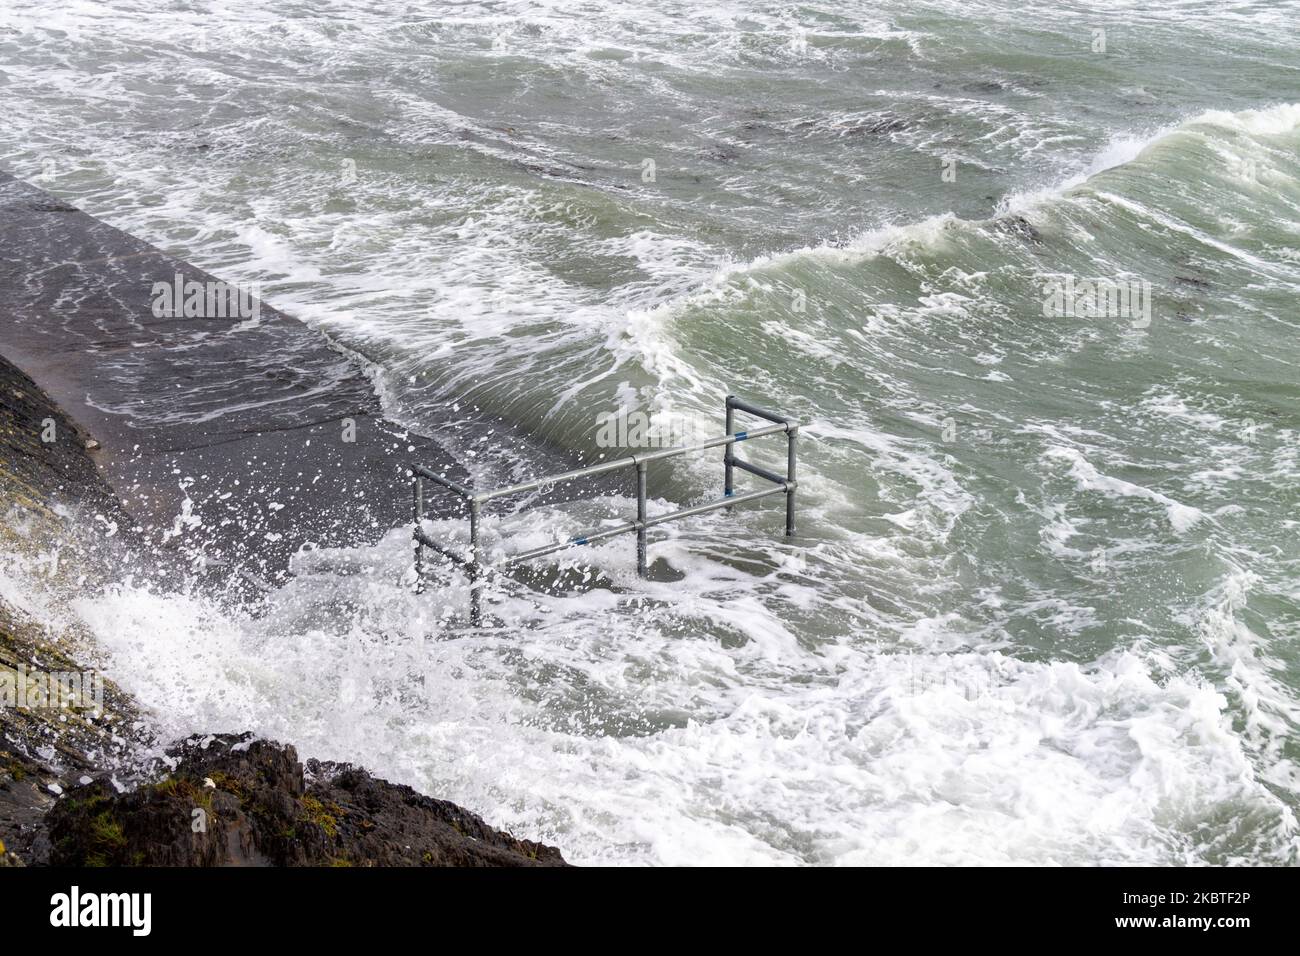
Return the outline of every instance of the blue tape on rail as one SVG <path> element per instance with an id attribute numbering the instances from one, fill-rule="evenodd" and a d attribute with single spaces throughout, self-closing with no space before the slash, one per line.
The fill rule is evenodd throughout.
<path id="1" fill-rule="evenodd" d="M 585 537 L 578 537 L 573 539 L 573 543 L 576 545 L 585 545 L 588 543 L 588 539 Z"/>
<path id="2" fill-rule="evenodd" d="M 738 441 L 742 441 L 747 439 L 748 435 L 747 431 L 743 431 L 735 433 L 735 439 L 738 443 Z"/>

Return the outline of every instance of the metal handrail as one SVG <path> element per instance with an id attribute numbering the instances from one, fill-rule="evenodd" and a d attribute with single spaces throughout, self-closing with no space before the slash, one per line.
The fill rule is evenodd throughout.
<path id="1" fill-rule="evenodd" d="M 570 538 L 566 541 L 510 555 L 499 566 L 507 567 L 555 552 L 633 532 L 637 533 L 637 568 L 639 576 L 647 576 L 647 530 L 653 526 L 778 494 L 786 495 L 786 536 L 795 535 L 794 510 L 796 487 L 796 442 L 799 424 L 730 395 L 726 400 L 726 434 L 692 444 L 647 452 L 477 494 L 421 465 L 411 464 L 414 525 L 416 591 L 423 591 L 423 548 L 427 547 L 465 568 L 470 582 L 470 622 L 475 626 L 481 625 L 481 580 L 483 572 L 495 568 L 480 560 L 479 529 L 482 505 L 498 498 L 550 487 L 560 483 L 634 467 L 637 472 L 637 519 L 630 523 Z M 648 463 L 720 446 L 724 447 L 724 493 L 721 499 L 653 517 L 647 515 L 646 477 Z M 423 482 L 426 478 L 457 495 L 469 509 L 470 539 L 467 554 L 459 554 L 431 539 L 423 530 L 424 506 Z M 787 467 L 785 477 L 735 457 L 735 447 L 739 442 L 781 433 L 787 436 Z M 738 468 L 778 486 L 737 495 L 734 490 L 734 470 Z M 747 431 L 734 431 L 734 415 L 738 410 L 764 419 L 774 424 Z"/>

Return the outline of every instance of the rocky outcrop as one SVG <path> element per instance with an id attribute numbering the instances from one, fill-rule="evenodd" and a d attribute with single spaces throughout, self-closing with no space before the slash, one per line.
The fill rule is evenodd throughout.
<path id="1" fill-rule="evenodd" d="M 366 771 L 349 765 L 308 761 L 305 771 L 293 747 L 245 736 L 191 737 L 168 752 L 175 765 L 160 779 L 123 794 L 106 778 L 69 791 L 51 810 L 47 821 L 54 865 L 86 866 L 566 866 L 557 848 L 509 836 L 458 806 L 370 776 Z"/>
<path id="2" fill-rule="evenodd" d="M 73 615 L 64 615 L 57 626 L 0 594 L 0 842 L 7 846 L 0 859 L 42 863 L 49 853 L 42 820 L 58 793 L 93 772 L 110 772 L 132 762 L 137 751 L 152 744 L 146 720 L 132 700 L 96 669 L 93 640 Z M 0 357 L 0 570 L 12 580 L 37 582 L 51 607 L 58 607 L 120 574 L 143 570 L 147 565 L 133 557 L 133 526 L 91 459 L 94 443 L 28 376 Z"/>

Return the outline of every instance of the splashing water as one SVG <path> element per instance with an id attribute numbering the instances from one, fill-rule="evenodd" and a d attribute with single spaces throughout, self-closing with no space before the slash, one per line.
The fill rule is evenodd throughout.
<path id="1" fill-rule="evenodd" d="M 411 594 L 409 532 L 398 528 L 371 548 L 300 554 L 293 581 L 254 610 L 124 584 L 55 608 L 30 581 L 7 575 L 4 590 L 48 615 L 76 614 L 98 634 L 115 678 L 155 711 L 168 734 L 248 728 L 463 803 L 516 833 L 557 843 L 577 863 L 1295 863 L 1300 612 L 1300 349 L 1294 305 L 1300 274 L 1300 105 L 1277 100 L 1294 72 L 1296 4 L 884 3 L 683 5 L 600 0 L 577 12 L 546 4 L 248 3 L 235 10 L 121 0 L 59 11 L 20 0 L 0 10 L 0 164 L 119 226 L 263 295 L 373 361 L 390 412 L 456 448 L 485 486 L 528 471 L 528 463 L 483 448 L 482 417 L 498 417 L 578 457 L 596 454 L 597 417 L 625 404 L 719 429 L 723 395 L 758 397 L 804 421 L 798 541 L 780 539 L 781 516 L 762 506 L 657 529 L 651 553 L 681 580 L 637 581 L 628 538 L 583 552 L 592 582 L 555 594 L 504 582 L 488 598 L 500 628 L 464 629 L 465 581 Z M 1151 321 L 1045 315 L 1044 287 L 1062 275 L 1143 280 L 1151 286 Z M 539 544 L 632 509 L 631 498 L 491 515 L 488 540 Z M 713 458 L 651 472 L 658 509 L 717 494 L 721 468 Z M 1105 55 L 1091 53 L 1094 26 L 1107 28 Z"/>

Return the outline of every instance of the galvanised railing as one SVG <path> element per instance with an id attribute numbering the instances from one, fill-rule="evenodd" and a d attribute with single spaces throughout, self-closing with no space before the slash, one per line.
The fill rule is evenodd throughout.
<path id="1" fill-rule="evenodd" d="M 414 523 L 416 590 L 423 591 L 424 569 L 423 550 L 426 546 L 465 569 L 470 583 L 470 621 L 475 626 L 482 624 L 481 585 L 484 572 L 517 564 L 545 555 L 635 531 L 637 538 L 637 567 L 639 576 L 647 575 L 647 532 L 650 527 L 778 494 L 786 496 L 786 536 L 795 535 L 796 445 L 799 424 L 730 395 L 726 398 L 726 434 L 690 445 L 650 451 L 478 494 L 420 465 L 411 465 Z M 554 486 L 559 483 L 608 473 L 627 468 L 636 469 L 637 501 L 637 520 L 616 527 L 592 532 L 559 543 L 516 553 L 496 564 L 484 565 L 479 544 L 482 507 L 495 499 Z M 651 517 L 647 515 L 647 464 L 718 446 L 724 447 L 724 491 L 722 499 Z M 457 495 L 466 506 L 470 521 L 468 553 L 461 554 L 433 540 L 423 532 L 424 506 L 423 479 L 428 479 Z M 734 448 L 739 442 L 781 433 L 787 437 L 787 468 L 783 476 L 736 457 Z M 734 492 L 734 470 L 739 468 L 776 486 L 739 494 Z M 734 431 L 734 415 L 737 410 L 765 419 L 773 424 L 746 431 Z"/>

